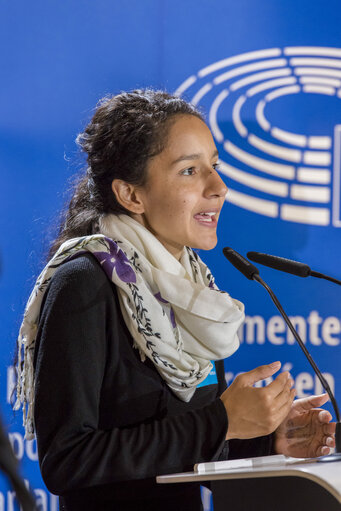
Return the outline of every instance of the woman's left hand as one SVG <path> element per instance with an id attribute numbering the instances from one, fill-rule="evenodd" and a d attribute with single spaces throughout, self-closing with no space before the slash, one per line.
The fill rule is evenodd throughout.
<path id="1" fill-rule="evenodd" d="M 335 423 L 331 423 L 332 415 L 326 410 L 318 408 L 326 403 L 330 397 L 326 394 L 316 396 L 312 396 L 305 398 L 295 400 L 292 405 L 290 412 L 274 433 L 274 446 L 277 453 L 293 457 L 315 457 L 329 454 L 331 448 L 335 446 L 334 434 L 335 430 Z"/>

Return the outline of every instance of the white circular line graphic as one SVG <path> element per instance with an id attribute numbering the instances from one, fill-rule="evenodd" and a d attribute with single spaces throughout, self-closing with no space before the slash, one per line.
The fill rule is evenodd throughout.
<path id="1" fill-rule="evenodd" d="M 301 47 L 272 48 L 249 52 L 233 56 L 208 65 L 186 79 L 176 90 L 176 95 L 185 95 L 195 106 L 203 103 L 208 110 L 208 122 L 214 137 L 223 149 L 220 171 L 229 179 L 228 201 L 240 207 L 259 214 L 288 221 L 324 226 L 331 224 L 337 227 L 341 227 L 340 202 L 341 164 L 341 125 L 331 126 L 334 136 L 324 133 L 315 135 L 282 129 L 280 120 L 273 125 L 267 114 L 267 108 L 270 103 L 295 94 L 299 100 L 305 94 L 322 95 L 326 97 L 341 98 L 341 48 Z"/>

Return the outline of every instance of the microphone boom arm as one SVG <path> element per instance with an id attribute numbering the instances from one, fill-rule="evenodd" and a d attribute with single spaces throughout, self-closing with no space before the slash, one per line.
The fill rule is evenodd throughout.
<path id="1" fill-rule="evenodd" d="M 323 387 L 326 391 L 330 399 L 332 404 L 335 411 L 337 422 L 340 423 L 340 414 L 338 406 L 328 383 L 320 371 L 317 366 L 303 342 L 296 331 L 289 318 L 285 312 L 278 299 L 274 293 L 264 280 L 261 278 L 259 274 L 254 274 L 253 279 L 260 283 L 267 291 L 276 307 L 284 319 L 288 327 L 301 348 L 313 369 L 315 373 L 318 377 Z"/>
<path id="2" fill-rule="evenodd" d="M 339 285 L 341 285 L 341 280 L 339 280 L 321 273 L 311 270 L 310 275 L 311 276 L 329 281 Z"/>
<path id="3" fill-rule="evenodd" d="M 335 441 L 336 453 L 325 456 L 319 457 L 318 461 L 324 462 L 336 461 L 340 461 L 341 457 L 341 428 L 340 413 L 334 396 L 330 388 L 328 383 L 318 368 L 293 325 L 270 286 L 260 277 L 258 268 L 254 266 L 247 260 L 237 252 L 230 247 L 225 247 L 222 251 L 230 263 L 250 280 L 255 280 L 263 286 L 269 294 L 273 302 L 285 321 L 294 337 L 298 343 L 322 385 L 329 397 L 335 412 L 337 420 L 335 427 Z M 284 271 L 302 276 L 308 276 L 311 270 L 307 265 L 293 261 L 285 260 L 264 254 L 251 253 L 252 261 L 254 254 L 257 259 L 264 256 L 276 264 L 275 268 L 282 269 L 277 267 L 277 260 L 290 264 L 289 272 L 287 267 Z M 318 275 L 323 278 L 322 274 Z M 248 258 L 250 255 L 248 252 Z"/>

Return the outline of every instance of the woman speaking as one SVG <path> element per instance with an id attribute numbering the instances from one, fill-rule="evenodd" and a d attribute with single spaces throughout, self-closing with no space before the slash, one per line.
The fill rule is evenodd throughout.
<path id="1" fill-rule="evenodd" d="M 48 489 L 59 496 L 61 511 L 86 510 L 202 510 L 199 485 L 193 484 L 157 486 L 156 475 L 193 469 L 196 462 L 280 453 L 296 456 L 315 456 L 328 453 L 334 443 L 330 412 L 316 408 L 328 400 L 325 395 L 295 401 L 290 375 L 284 371 L 265 388 L 254 388 L 253 383 L 275 374 L 280 368 L 280 362 L 262 366 L 241 375 L 226 389 L 223 360 L 238 349 L 237 331 L 244 318 L 243 304 L 218 289 L 209 270 L 192 248 L 210 250 L 217 244 L 216 228 L 227 190 L 218 173 L 218 153 L 211 134 L 200 113 L 184 100 L 159 91 L 139 90 L 103 99 L 89 124 L 77 140 L 87 157 L 87 168 L 77 185 L 50 254 L 50 260 L 39 277 L 27 305 L 19 337 L 17 407 L 22 403 L 27 438 L 37 437 L 41 473 Z M 214 361 L 217 368 L 218 382 L 205 385 Z"/>

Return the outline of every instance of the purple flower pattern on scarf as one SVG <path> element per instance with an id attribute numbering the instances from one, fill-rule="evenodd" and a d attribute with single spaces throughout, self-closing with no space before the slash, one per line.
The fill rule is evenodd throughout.
<path id="1" fill-rule="evenodd" d="M 93 254 L 97 259 L 110 279 L 112 281 L 112 274 L 115 269 L 117 275 L 123 282 L 128 283 L 136 283 L 136 275 L 134 271 L 131 266 L 129 261 L 125 254 L 118 246 L 114 241 L 109 238 L 105 237 L 105 239 L 109 246 L 109 252 L 93 252 Z"/>

